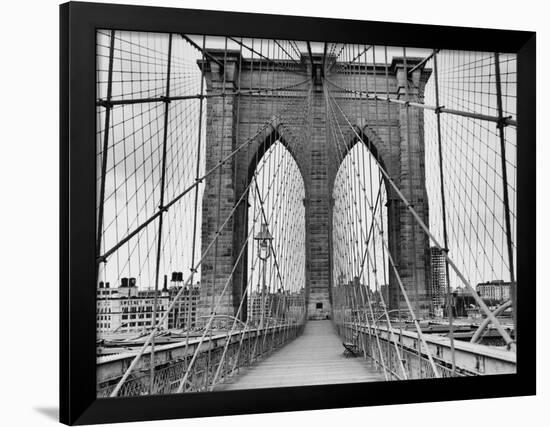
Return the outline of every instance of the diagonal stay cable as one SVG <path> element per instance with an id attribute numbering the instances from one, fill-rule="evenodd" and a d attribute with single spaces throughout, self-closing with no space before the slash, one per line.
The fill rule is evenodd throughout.
<path id="1" fill-rule="evenodd" d="M 255 187 L 257 194 L 258 199 L 260 203 L 260 209 L 263 217 L 266 222 L 267 223 L 268 223 L 268 219 L 265 212 L 264 206 L 264 202 L 262 198 L 256 179 L 255 182 Z M 270 247 L 272 254 L 273 252 L 275 266 L 276 266 L 278 276 L 282 286 L 284 286 L 283 280 L 280 273 L 279 265 L 277 260 L 277 256 L 275 250 L 271 244 Z"/>
<path id="2" fill-rule="evenodd" d="M 227 38 L 231 40 L 256 55 L 273 65 L 277 65 L 278 62 L 270 58 L 262 53 L 257 51 L 257 50 L 234 38 L 230 37 Z M 299 72 L 291 69 L 288 69 L 289 72 L 292 72 L 303 76 L 303 72 Z"/>
<path id="3" fill-rule="evenodd" d="M 205 329 L 198 343 L 191 360 L 188 366 L 185 374 L 180 384 L 179 384 L 177 392 L 182 393 L 188 379 L 194 364 L 200 352 L 200 349 L 211 327 L 216 314 L 216 311 L 223 299 L 236 269 L 243 254 L 248 246 L 247 244 L 255 228 L 251 228 L 243 245 L 240 250 L 232 268 L 225 283 L 221 293 L 218 297 L 217 301 L 212 309 L 212 313 L 205 327 Z M 243 192 L 243 195 L 248 194 L 248 189 Z M 251 183 L 249 183 L 248 188 L 250 187 Z M 236 205 L 240 205 L 239 201 Z M 261 214 L 259 210 L 258 215 Z"/>
<path id="4" fill-rule="evenodd" d="M 209 170 L 204 173 L 200 178 L 196 179 L 194 183 L 189 186 L 164 206 L 163 210 L 166 211 L 202 182 L 206 178 L 227 162 L 243 148 L 249 145 L 270 126 L 273 127 L 273 123 L 287 110 L 292 106 L 289 106 L 276 115 L 259 129 L 256 133 L 241 144 Z M 156 219 L 160 215 L 161 211 L 158 211 L 127 235 L 111 248 L 98 257 L 96 263 L 105 262 L 107 258 L 115 252 Z"/>
<path id="5" fill-rule="evenodd" d="M 440 378 L 440 374 L 434 362 L 429 348 L 423 334 L 411 304 L 408 298 L 405 287 L 402 282 L 398 271 L 386 245 L 384 245 L 387 254 L 391 264 L 397 277 L 398 283 L 415 326 L 416 327 L 419 338 L 424 346 L 435 376 Z M 375 215 L 372 216 L 373 220 L 379 230 L 381 230 Z M 373 261 L 369 251 L 367 251 L 369 261 L 372 265 Z M 378 286 L 378 276 L 374 273 L 374 278 Z M 372 212 L 372 206 L 367 197 L 367 201 Z M 384 303 L 385 315 L 388 316 L 388 315 L 385 305 Z M 394 330 L 388 325 L 390 332 Z M 353 128 L 351 124 L 348 121 L 348 125 Z M 327 95 L 328 97 L 328 89 L 326 89 Z M 334 104 L 338 106 L 338 105 L 334 100 Z M 333 108 L 331 104 L 331 108 L 334 114 Z M 340 133 L 344 136 L 340 129 Z M 382 237 L 382 241 L 384 244 L 384 240 Z M 343 114 L 342 110 L 339 111 Z M 339 124 L 337 123 L 339 128 L 340 128 Z M 381 170 L 380 166 L 378 170 Z M 389 316 L 388 320 L 389 323 Z"/>
<path id="6" fill-rule="evenodd" d="M 253 264 L 249 277 L 245 291 L 241 297 L 241 300 L 230 332 L 228 332 L 228 336 L 221 359 L 213 379 L 210 385 L 210 390 L 213 390 L 220 375 L 225 362 L 225 358 L 230 341 L 229 337 L 234 334 L 238 318 L 241 312 L 245 300 L 249 290 L 251 291 L 253 282 L 252 281 L 254 268 L 258 262 L 259 257 L 256 257 Z M 271 222 L 271 217 L 267 218 L 259 192 L 258 197 L 262 205 L 261 213 L 267 223 Z M 282 185 L 285 183 L 281 180 L 279 187 L 276 193 L 276 201 L 279 197 L 281 187 L 285 188 L 287 187 Z M 275 176 L 279 176 L 280 165 L 274 175 Z M 248 328 L 249 324 L 249 320 L 248 317 L 244 328 Z M 270 216 L 273 216 L 276 212 L 272 211 Z M 271 333 L 275 335 L 275 327 Z M 253 228 L 251 228 L 249 234 L 253 232 Z M 257 182 L 256 183 L 255 188 L 258 189 Z M 280 284 L 284 287 L 283 283 Z"/>
<path id="7" fill-rule="evenodd" d="M 221 231 L 225 226 L 243 200 L 248 191 L 252 182 L 250 182 L 245 190 L 224 221 L 216 231 L 215 237 L 204 250 L 203 254 L 197 263 L 191 270 L 191 274 L 183 284 L 182 288 L 178 292 L 169 306 L 161 318 L 157 323 L 143 344 L 139 352 L 138 352 L 123 376 L 111 394 L 111 398 L 117 396 L 122 386 L 135 367 L 156 333 L 168 317 L 169 314 L 173 309 L 183 294 L 187 285 L 189 284 L 194 274 L 202 263 L 219 236 Z M 223 291 L 218 304 L 218 306 L 224 293 Z M 254 177 L 259 173 L 256 170 Z M 234 264 L 237 265 L 238 261 Z"/>
<path id="8" fill-rule="evenodd" d="M 515 345 L 514 341 L 502 326 L 498 320 L 489 309 L 485 303 L 477 293 L 473 287 L 457 267 L 453 260 L 449 257 L 448 253 L 443 250 L 443 246 L 437 240 L 412 206 L 389 175 L 383 168 L 378 168 L 394 189 L 396 193 L 402 201 L 426 234 L 438 248 L 443 252 L 446 259 L 449 264 L 453 269 L 459 278 L 470 292 L 476 302 L 481 308 L 485 314 L 489 317 L 494 325 L 505 341 L 508 346 L 515 349 Z M 356 131 L 351 123 L 336 101 L 334 101 L 334 105 L 336 105 L 349 126 L 359 139 L 364 142 L 360 135 Z"/>
<path id="9" fill-rule="evenodd" d="M 400 355 L 397 343 L 397 338 L 392 327 L 387 308 L 383 297 L 381 295 L 381 300 L 383 307 L 387 325 L 389 332 L 397 354 Z M 338 122 L 336 119 L 334 108 L 330 105 L 330 101 L 328 97 L 328 88 L 325 87 L 325 96 L 327 100 L 327 103 L 332 113 L 332 117 L 329 117 L 330 121 L 335 120 L 342 139 L 344 139 L 344 135 Z M 409 378 L 408 377 L 401 357 L 398 358 L 399 362 L 402 373 L 405 379 Z M 371 315 L 373 318 L 374 323 L 374 315 L 372 311 L 372 305 L 369 297 L 367 296 L 370 310 L 371 308 Z M 370 264 L 372 264 L 372 260 L 367 246 L 366 252 L 368 256 L 368 260 Z M 378 341 L 378 334 L 379 328 L 373 325 L 377 333 L 376 335 Z M 379 285 L 376 273 L 374 276 L 377 286 Z M 333 132 L 335 133 L 334 126 L 330 126 L 333 128 Z M 339 153 L 341 149 L 337 146 Z M 365 143 L 361 138 L 360 141 Z M 335 135 L 335 139 L 337 139 L 337 135 Z M 372 206 L 369 202 L 369 206 L 372 207 Z M 362 191 L 365 191 L 364 187 Z M 336 140 L 334 143 L 336 144 Z M 341 157 L 343 157 L 341 153 Z"/>

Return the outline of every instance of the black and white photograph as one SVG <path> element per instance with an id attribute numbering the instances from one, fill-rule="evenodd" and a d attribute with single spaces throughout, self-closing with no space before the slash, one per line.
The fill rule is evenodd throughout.
<path id="1" fill-rule="evenodd" d="M 97 425 L 220 427 L 362 426 L 453 427 L 538 425 L 544 422 L 550 374 L 547 306 L 550 292 L 544 281 L 549 238 L 547 184 L 549 180 L 546 110 L 549 32 L 543 3 L 502 0 L 443 2 L 432 0 L 377 2 L 342 0 L 336 2 L 225 0 L 105 0 L 77 1 L 29 0 L 2 4 L 2 134 L 2 248 L 4 295 L 1 363 L 5 388 L 1 423 L 8 426 Z"/>
<path id="2" fill-rule="evenodd" d="M 326 42 L 108 30 L 97 30 L 97 396 L 112 397 L 504 374 L 516 372 L 517 333 L 515 328 L 516 286 L 516 54 Z"/>

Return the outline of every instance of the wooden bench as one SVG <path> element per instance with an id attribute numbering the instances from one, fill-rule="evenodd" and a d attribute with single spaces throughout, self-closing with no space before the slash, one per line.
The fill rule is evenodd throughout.
<path id="1" fill-rule="evenodd" d="M 362 355 L 362 351 L 360 347 L 358 345 L 358 333 L 355 333 L 352 338 L 352 342 L 344 342 L 342 343 L 345 349 L 344 352 L 344 356 L 347 357 L 357 357 Z"/>

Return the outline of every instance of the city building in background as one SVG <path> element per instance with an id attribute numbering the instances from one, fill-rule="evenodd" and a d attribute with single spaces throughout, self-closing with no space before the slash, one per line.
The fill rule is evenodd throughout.
<path id="1" fill-rule="evenodd" d="M 431 272 L 431 282 L 430 286 L 432 303 L 434 313 L 441 313 L 445 303 L 445 297 L 447 286 L 446 264 L 444 251 L 437 247 L 430 247 L 430 258 L 429 256 Z"/>
<path id="2" fill-rule="evenodd" d="M 476 292 L 484 299 L 495 300 L 499 302 L 503 302 L 509 300 L 511 296 L 511 291 L 510 291 L 512 283 L 501 280 L 494 280 L 483 283 L 479 283 L 476 287 Z"/>
<path id="3" fill-rule="evenodd" d="M 271 320 L 286 320 L 291 322 L 295 322 L 299 321 L 304 313 L 303 307 L 304 291 L 295 292 L 285 291 L 280 290 L 277 292 L 261 292 L 255 291 L 250 294 L 248 302 L 248 318 L 250 323 L 259 324 L 263 320 L 266 324 Z"/>
<path id="4" fill-rule="evenodd" d="M 273 294 L 269 293 L 252 292 L 250 296 L 249 311 L 249 316 L 251 321 L 255 323 L 260 323 L 262 319 L 267 319 L 271 317 L 272 310 Z"/>
<path id="5" fill-rule="evenodd" d="M 97 298 L 97 330 L 99 334 L 112 333 L 126 333 L 130 332 L 139 333 L 152 329 L 155 325 L 153 319 L 154 307 L 156 302 L 156 320 L 160 321 L 171 303 L 182 288 L 176 285 L 177 281 L 169 287 L 165 276 L 163 290 L 145 289 L 139 289 L 135 278 L 122 278 L 120 286 L 115 288 L 110 286 L 109 282 L 100 282 L 96 292 Z M 196 321 L 196 311 L 200 293 L 199 287 L 195 286 L 184 290 L 174 308 L 169 314 L 168 318 L 161 324 L 160 329 L 169 329 L 182 328 L 189 323 L 193 327 Z"/>
<path id="6" fill-rule="evenodd" d="M 198 285 L 191 288 L 186 288 L 169 314 L 168 319 L 168 329 L 181 329 L 188 325 L 192 328 L 196 326 L 197 314 L 197 308 L 200 296 L 200 289 Z M 168 289 L 170 303 L 172 302 L 181 288 L 180 286 L 173 286 Z"/>

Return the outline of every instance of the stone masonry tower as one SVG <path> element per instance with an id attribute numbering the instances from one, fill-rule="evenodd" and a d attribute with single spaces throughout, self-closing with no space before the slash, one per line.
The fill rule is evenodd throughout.
<path id="1" fill-rule="evenodd" d="M 425 185 L 423 126 L 423 115 L 420 109 L 407 107 L 406 101 L 417 101 L 430 72 L 419 67 L 409 72 L 421 60 L 412 58 L 394 58 L 391 64 L 359 65 L 348 67 L 345 74 L 335 70 L 324 75 L 321 55 L 303 55 L 299 64 L 287 60 L 276 64 L 243 58 L 238 51 L 208 50 L 208 57 L 198 65 L 205 71 L 207 95 L 242 91 L 243 95 L 212 96 L 206 99 L 206 171 L 215 166 L 245 142 L 251 141 L 215 172 L 206 178 L 202 215 L 202 253 L 216 236 L 220 223 L 233 213 L 218 237 L 217 249 L 211 248 L 202 264 L 200 315 L 210 314 L 213 301 L 223 295 L 216 312 L 232 316 L 236 314 L 247 279 L 247 251 L 241 252 L 248 229 L 248 200 L 246 188 L 263 153 L 276 141 L 283 143 L 295 160 L 304 180 L 305 191 L 306 257 L 306 274 L 304 278 L 309 319 L 331 318 L 333 184 L 343 156 L 357 143 L 365 143 L 423 220 L 428 224 L 428 203 Z M 386 180 L 388 219 L 387 240 L 392 257 L 416 314 L 424 314 L 429 306 L 428 240 L 392 187 Z M 347 132 L 345 140 L 334 141 L 329 130 L 326 85 L 331 85 L 331 93 L 352 122 L 353 128 L 340 117 L 339 122 Z M 403 104 L 389 103 L 350 96 L 343 88 L 366 88 L 369 92 L 404 100 Z M 390 266 L 389 301 L 390 308 L 405 308 L 396 276 Z M 288 87 L 295 84 L 295 88 L 273 96 L 269 94 L 244 94 L 245 89 Z M 302 121 L 306 107 L 307 124 Z M 246 318 L 246 310 L 242 310 L 241 318 Z M 365 82 L 365 72 L 371 76 Z"/>

